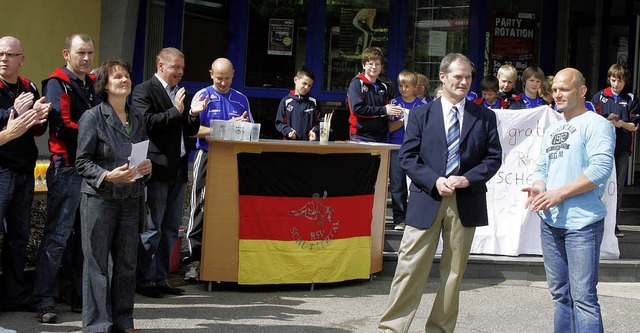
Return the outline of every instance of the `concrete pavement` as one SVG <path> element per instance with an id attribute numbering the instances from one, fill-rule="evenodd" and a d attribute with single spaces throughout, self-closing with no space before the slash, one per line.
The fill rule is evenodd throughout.
<path id="1" fill-rule="evenodd" d="M 134 314 L 136 327 L 148 332 L 184 332 L 243 333 L 251 332 L 278 333 L 320 333 L 375 332 L 379 317 L 385 309 L 391 277 L 382 275 L 370 281 L 353 281 L 341 283 L 316 285 L 313 291 L 306 285 L 284 286 L 239 286 L 231 283 L 215 284 L 212 292 L 207 291 L 205 285 L 181 284 L 187 291 L 183 296 L 152 299 L 137 295 Z M 551 299 L 544 282 L 480 280 L 467 279 L 463 283 L 461 295 L 461 305 L 456 332 L 463 333 L 498 332 L 552 332 L 552 316 Z M 599 292 L 606 332 L 640 332 L 640 283 L 608 283 L 599 283 Z M 70 312 L 68 305 L 58 305 L 59 324 L 39 324 L 34 313 L 6 312 L 0 313 L 0 326 L 21 332 L 80 332 L 82 315 Z M 438 284 L 431 278 L 410 332 L 422 332 Z M 175 276 L 175 282 L 180 283 L 179 277 Z"/>

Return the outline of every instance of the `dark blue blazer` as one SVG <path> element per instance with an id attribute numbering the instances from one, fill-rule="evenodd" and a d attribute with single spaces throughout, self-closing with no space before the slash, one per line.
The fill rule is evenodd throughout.
<path id="1" fill-rule="evenodd" d="M 442 199 L 435 185 L 437 179 L 445 174 L 447 154 L 446 133 L 444 126 L 442 106 L 440 99 L 413 109 L 409 114 L 404 142 L 399 152 L 401 166 L 411 180 L 410 191 L 405 224 L 420 228 L 428 228 L 433 224 Z M 455 190 L 459 214 L 462 224 L 468 227 L 488 225 L 486 201 L 486 182 L 497 172 L 502 162 L 502 151 L 497 128 L 496 114 L 487 108 L 467 100 L 465 106 L 460 145 L 460 164 L 456 175 L 465 176 L 470 183 L 469 187 Z"/>

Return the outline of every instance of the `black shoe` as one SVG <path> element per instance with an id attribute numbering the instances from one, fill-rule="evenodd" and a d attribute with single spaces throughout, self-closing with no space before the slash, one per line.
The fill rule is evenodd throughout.
<path id="1" fill-rule="evenodd" d="M 137 293 L 151 298 L 160 298 L 164 297 L 164 293 L 158 288 L 154 286 L 149 286 L 145 287 L 137 287 L 136 290 Z"/>
<path id="2" fill-rule="evenodd" d="M 163 285 L 161 286 L 157 286 L 157 289 L 161 292 L 165 294 L 174 295 L 180 295 L 184 294 L 185 290 L 184 289 L 176 288 L 172 287 L 168 285 Z"/>
<path id="3" fill-rule="evenodd" d="M 57 321 L 57 315 L 53 306 L 48 306 L 37 310 L 37 313 L 38 321 L 42 323 L 56 323 Z"/>

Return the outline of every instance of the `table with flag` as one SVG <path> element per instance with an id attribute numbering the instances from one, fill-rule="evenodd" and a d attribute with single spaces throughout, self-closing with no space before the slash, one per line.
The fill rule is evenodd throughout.
<path id="1" fill-rule="evenodd" d="M 269 284 L 320 283 L 369 278 L 370 274 L 381 270 L 389 151 L 399 147 L 395 145 L 372 145 L 366 144 L 301 142 L 263 140 L 258 142 L 211 140 L 207 170 L 207 190 L 201 271 L 201 281 L 231 281 L 243 284 Z"/>

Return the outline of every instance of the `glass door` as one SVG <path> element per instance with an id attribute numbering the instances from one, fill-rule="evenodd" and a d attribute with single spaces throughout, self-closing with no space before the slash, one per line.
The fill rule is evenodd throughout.
<path id="1" fill-rule="evenodd" d="M 439 83 L 439 66 L 442 59 L 447 53 L 455 52 L 467 55 L 470 11 L 470 0 L 416 0 L 413 19 L 409 21 L 409 53 L 406 58 L 407 66 L 417 72 L 425 75 L 429 80 L 428 92 L 433 92 Z"/>

